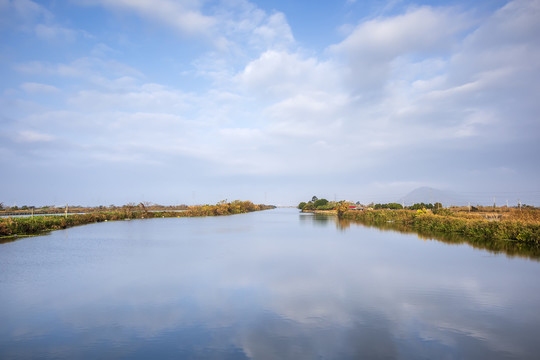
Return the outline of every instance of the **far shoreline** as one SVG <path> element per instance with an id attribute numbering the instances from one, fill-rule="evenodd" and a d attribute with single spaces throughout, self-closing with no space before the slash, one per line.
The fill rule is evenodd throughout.
<path id="1" fill-rule="evenodd" d="M 132 206 L 124 207 L 114 211 L 98 211 L 86 213 L 41 215 L 33 216 L 26 216 L 4 217 L 0 218 L 0 243 L 5 242 L 10 242 L 19 238 L 43 235 L 49 232 L 92 223 L 123 220 L 157 218 L 225 216 L 272 209 L 276 207 L 272 205 L 254 204 L 250 201 L 243 201 L 237 200 L 232 202 L 221 202 L 215 205 L 203 205 L 189 206 L 186 210 L 180 211 L 176 210 L 154 211 L 150 211 L 144 208 Z"/>

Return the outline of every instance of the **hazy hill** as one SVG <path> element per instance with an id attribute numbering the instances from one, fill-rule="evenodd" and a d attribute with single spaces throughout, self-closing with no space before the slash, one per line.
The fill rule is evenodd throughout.
<path id="1" fill-rule="evenodd" d="M 431 203 L 440 202 L 444 206 L 448 206 L 453 205 L 460 206 L 467 205 L 467 201 L 462 197 L 458 194 L 450 191 L 446 191 L 429 187 L 422 187 L 415 189 L 403 197 L 399 199 L 398 203 L 405 203 L 406 207 L 416 203 Z"/>

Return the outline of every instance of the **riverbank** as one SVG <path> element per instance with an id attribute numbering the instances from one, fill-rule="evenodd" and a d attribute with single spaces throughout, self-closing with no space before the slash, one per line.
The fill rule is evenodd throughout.
<path id="1" fill-rule="evenodd" d="M 104 211 L 81 214 L 73 214 L 65 216 L 57 215 L 48 215 L 28 217 L 14 217 L 0 218 L 0 238 L 6 239 L 23 236 L 30 236 L 42 234 L 47 232 L 85 224 L 108 221 L 152 218 L 175 217 L 191 217 L 220 216 L 238 214 L 264 210 L 274 208 L 274 206 L 262 205 L 256 205 L 249 201 L 234 201 L 229 203 L 222 202 L 215 205 L 190 206 L 184 211 L 149 211 L 142 209 L 124 208 L 117 211 Z"/>
<path id="2" fill-rule="evenodd" d="M 477 239 L 492 240 L 508 240 L 534 244 L 540 247 L 540 225 L 539 212 L 535 210 L 508 214 L 497 219 L 490 219 L 487 215 L 460 213 L 462 212 L 442 211 L 439 215 L 430 211 L 396 210 L 367 210 L 363 211 L 347 210 L 337 214 L 342 219 L 353 220 L 369 225 L 382 225 L 390 223 L 407 227 L 417 232 L 428 232 L 446 234 L 455 234 Z"/>

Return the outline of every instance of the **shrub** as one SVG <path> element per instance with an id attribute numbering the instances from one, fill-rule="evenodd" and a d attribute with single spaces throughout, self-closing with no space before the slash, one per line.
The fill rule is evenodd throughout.
<path id="1" fill-rule="evenodd" d="M 328 204 L 328 200 L 326 199 L 317 199 L 313 204 L 316 209 L 318 209 L 320 207 L 326 206 Z"/>

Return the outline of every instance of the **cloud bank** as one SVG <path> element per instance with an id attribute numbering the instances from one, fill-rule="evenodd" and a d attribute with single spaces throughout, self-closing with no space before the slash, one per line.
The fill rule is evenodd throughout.
<path id="1" fill-rule="evenodd" d="M 293 204 L 313 195 L 361 201 L 393 201 L 421 184 L 470 193 L 473 201 L 490 200 L 495 194 L 540 204 L 539 169 L 535 156 L 539 153 L 539 105 L 536 99 L 540 85 L 540 0 L 513 0 L 496 8 L 410 4 L 396 12 L 358 13 L 354 24 L 344 18 L 334 25 L 340 40 L 321 45 L 323 52 L 308 48 L 295 34 L 287 15 L 278 9 L 265 10 L 255 2 L 238 0 L 209 3 L 202 1 L 88 1 L 49 6 L 26 0 L 0 2 L 0 29 L 7 40 L 2 46 L 2 95 L 0 99 L 0 155 L 7 174 L 2 180 L 4 203 L 102 202 L 119 203 L 136 199 L 166 203 L 215 202 L 225 198 L 243 198 Z M 360 11 L 360 3 L 348 2 L 334 7 Z M 40 182 L 31 181 L 39 173 Z M 347 23 L 347 33 L 340 32 Z"/>

